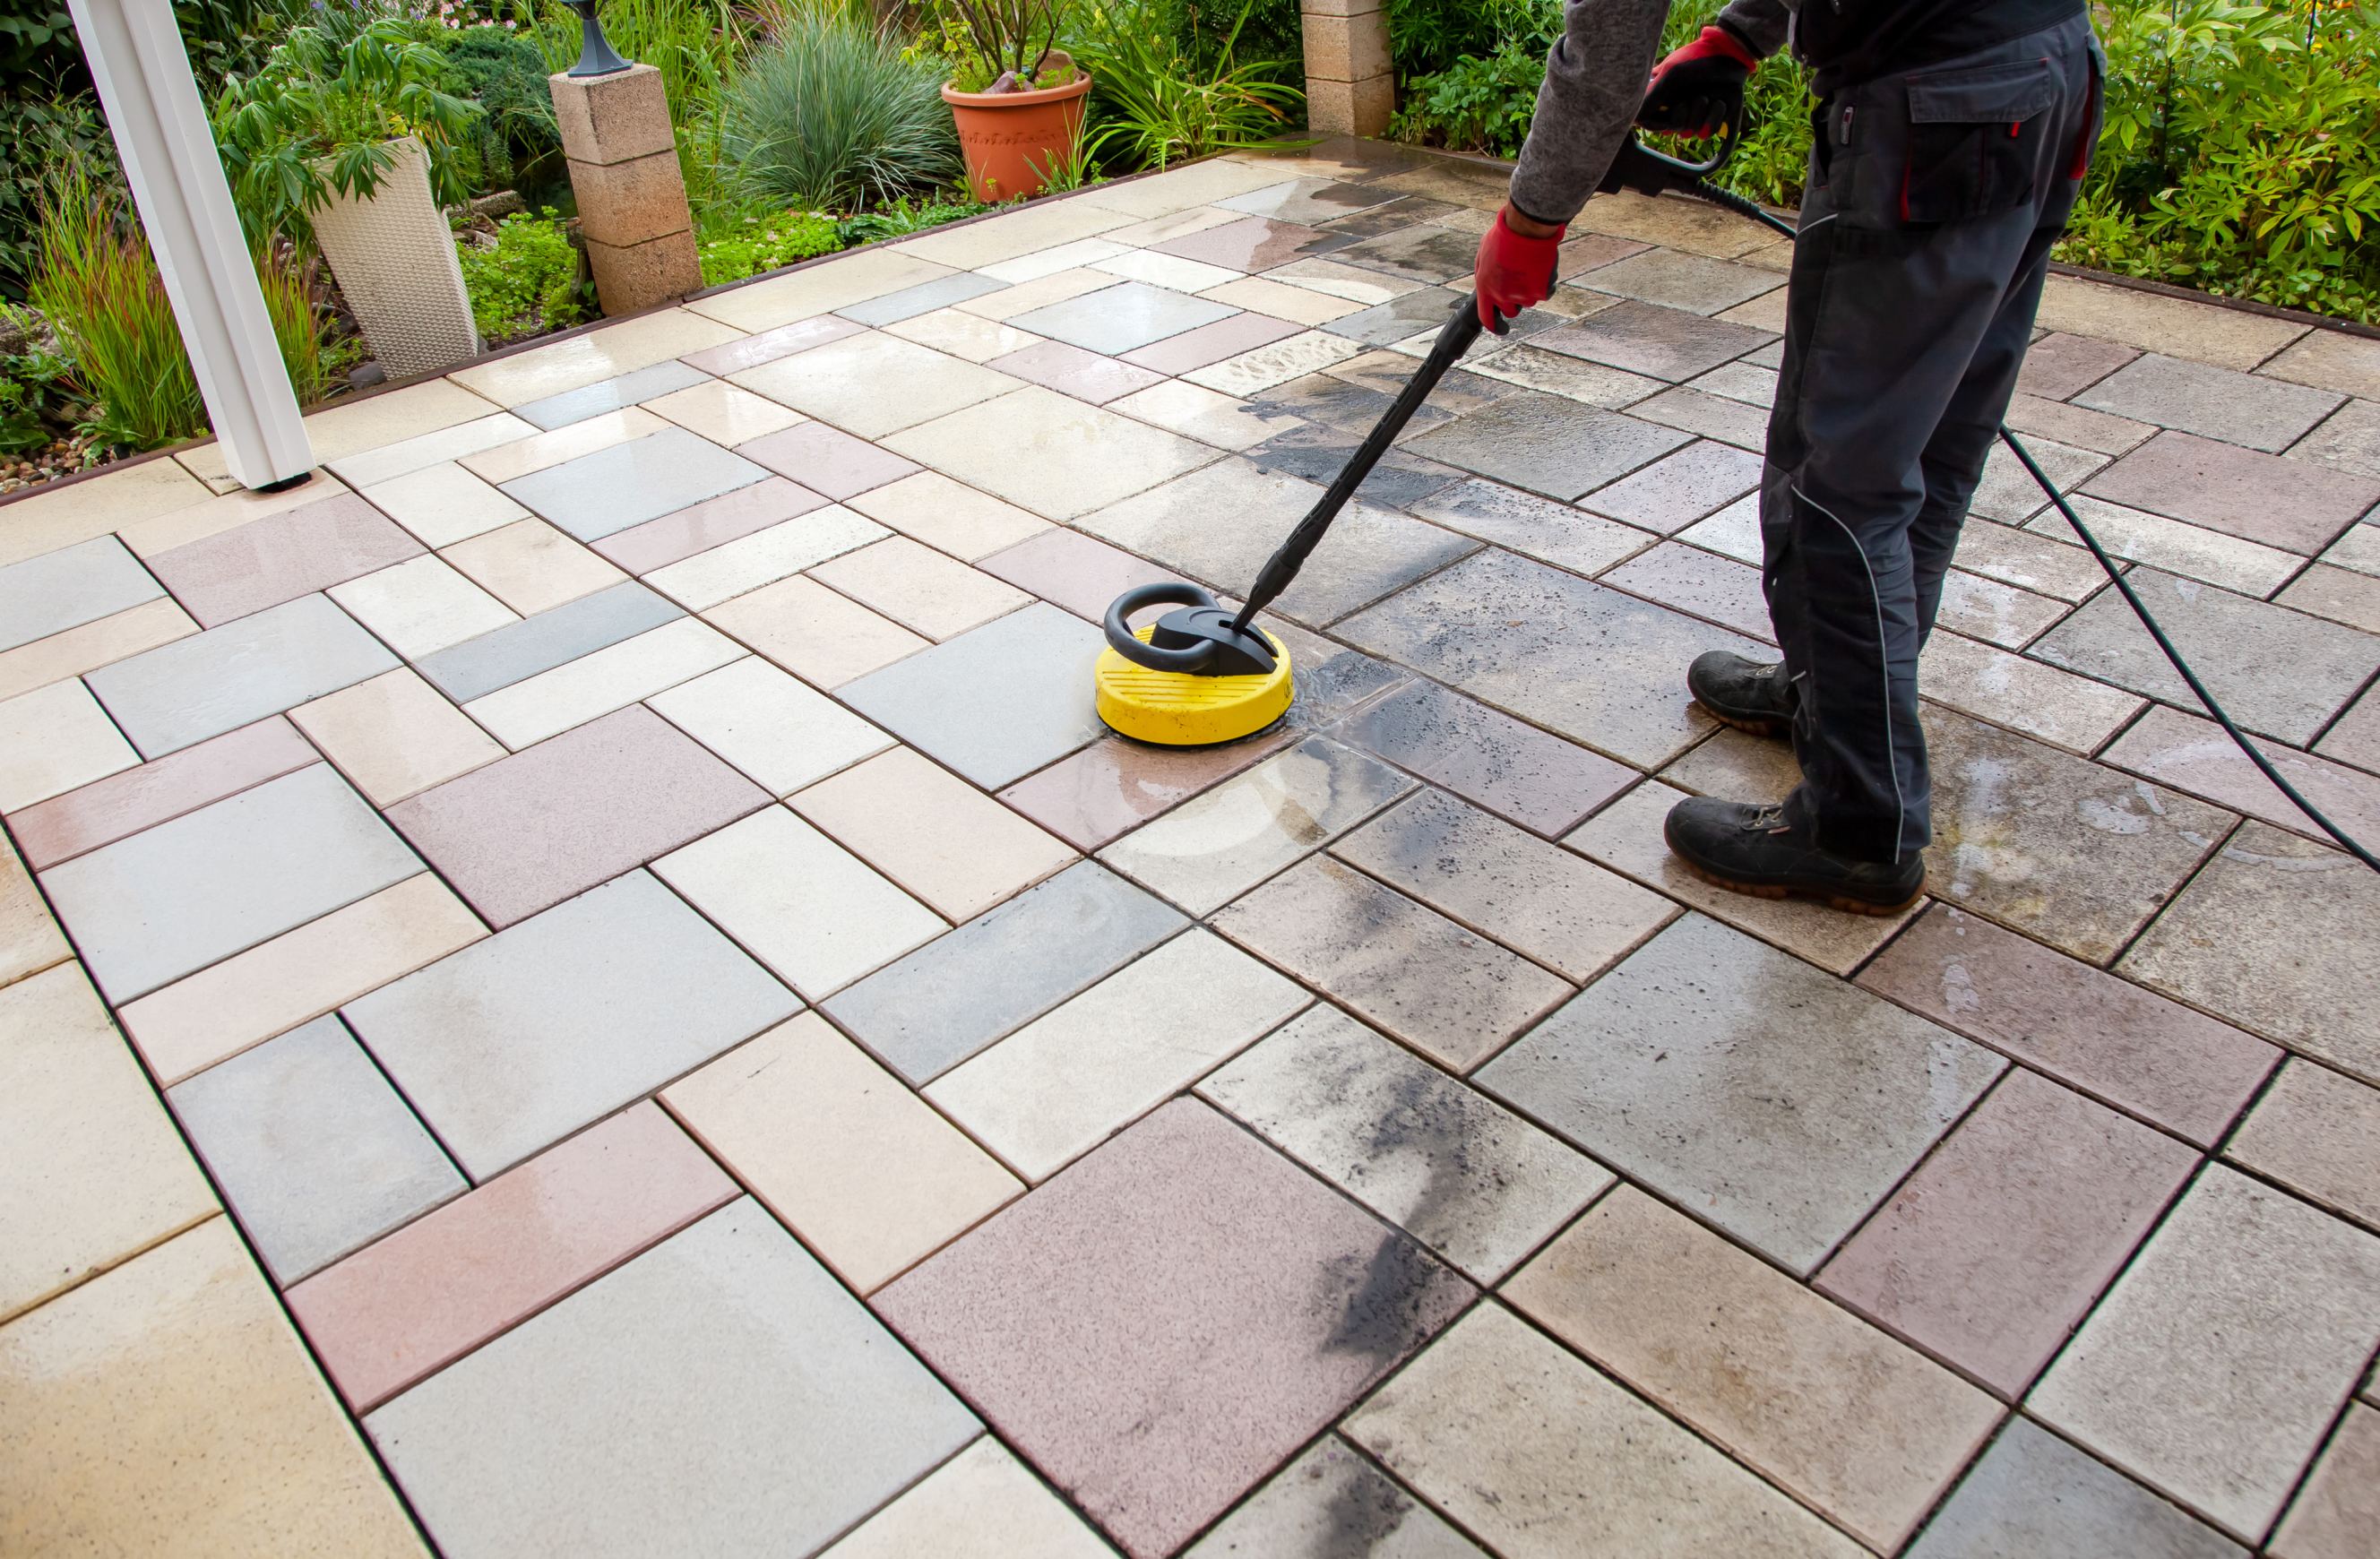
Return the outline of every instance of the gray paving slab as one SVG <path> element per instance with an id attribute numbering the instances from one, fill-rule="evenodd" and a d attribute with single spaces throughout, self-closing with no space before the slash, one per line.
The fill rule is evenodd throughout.
<path id="1" fill-rule="evenodd" d="M 962 272 L 838 309 L 842 317 L 866 326 L 881 327 L 1002 289 L 1005 284 L 973 272 Z"/>
<path id="2" fill-rule="evenodd" d="M 1299 178 L 1214 202 L 1219 209 L 1241 211 L 1288 223 L 1315 224 L 1379 207 L 1399 199 L 1396 192 L 1364 184 L 1338 182 L 1320 178 Z M 1426 211 L 1406 215 L 1405 222 L 1417 223 L 1431 213 Z"/>
<path id="3" fill-rule="evenodd" d="M 1782 286 L 1784 278 L 1776 272 L 1658 247 L 1620 260 L 1577 278 L 1578 284 L 1604 293 L 1709 317 Z"/>
<path id="4" fill-rule="evenodd" d="M 365 1427 L 444 1553 L 548 1559 L 652 1559 L 670 1553 L 814 1554 L 979 1433 L 975 1417 L 751 1199 L 733 1202 L 375 1410 Z"/>
<path id="5" fill-rule="evenodd" d="M 1583 574 L 1593 574 L 1653 544 L 1656 538 L 1631 526 L 1482 478 L 1475 477 L 1441 489 L 1408 506 L 1421 518 Z"/>
<path id="6" fill-rule="evenodd" d="M 397 668 L 399 659 L 323 595 L 310 595 L 88 672 L 87 683 L 143 757 L 155 758 Z"/>
<path id="7" fill-rule="evenodd" d="M 419 859 L 328 765 L 312 765 L 65 863 L 40 877 L 103 992 L 119 1004 L 423 871 Z"/>
<path id="8" fill-rule="evenodd" d="M 1324 323 L 1320 329 L 1378 346 L 1389 346 L 1422 332 L 1442 328 L 1458 301 L 1468 296 L 1434 284 Z"/>
<path id="9" fill-rule="evenodd" d="M 105 536 L 0 568 L 0 652 L 120 611 L 164 594 L 164 588 L 115 537 Z"/>
<path id="10" fill-rule="evenodd" d="M 1533 345 L 1628 371 L 1681 383 L 1763 346 L 1774 339 L 1770 332 L 1658 305 L 1629 300 L 1599 311 L 1578 322 L 1534 336 Z"/>
<path id="11" fill-rule="evenodd" d="M 1693 441 L 1690 434 L 1539 392 L 1524 392 L 1405 441 L 1406 451 L 1569 502 L 1610 483 Z"/>
<path id="12" fill-rule="evenodd" d="M 454 1165 L 334 1015 L 328 1015 L 224 1061 L 174 1087 L 167 1094 L 175 1114 L 278 1285 L 291 1284 L 468 1188 Z"/>
<path id="13" fill-rule="evenodd" d="M 502 484 L 502 491 L 581 541 L 590 541 L 766 478 L 770 471 L 686 429 L 670 427 L 642 438 L 609 447 Z"/>
<path id="14" fill-rule="evenodd" d="M 1430 683 L 1416 682 L 1370 704 L 1332 731 L 1335 735 L 1542 835 L 1563 833 L 1637 778 L 1635 771 Z"/>
<path id="15" fill-rule="evenodd" d="M 1038 602 L 837 688 L 839 699 L 980 786 L 995 790 L 1087 743 L 1104 731 L 1095 712 L 1091 666 L 1104 640 L 1099 628 L 1056 607 Z"/>
<path id="16" fill-rule="evenodd" d="M 2346 401 L 2344 395 L 2232 369 L 2150 353 L 2139 357 L 2074 397 L 2075 405 L 2275 453 L 2288 448 Z"/>
<path id="17" fill-rule="evenodd" d="M 1357 434 L 1334 428 L 1307 427 L 1291 429 L 1246 451 L 1245 458 L 1259 470 L 1284 474 L 1321 485 L 1334 480 L 1349 462 L 1361 441 Z M 1394 509 L 1409 510 L 1441 490 L 1464 479 L 1464 473 L 1394 447 L 1382 455 L 1356 490 L 1362 499 Z"/>
<path id="18" fill-rule="evenodd" d="M 682 360 L 671 359 L 633 372 L 514 407 L 514 414 L 545 430 L 651 400 L 710 380 L 713 376 Z"/>
<path id="19" fill-rule="evenodd" d="M 1006 321 L 1014 327 L 1110 356 L 1120 356 L 1162 339 L 1231 317 L 1240 311 L 1223 304 L 1138 282 L 1127 282 L 1016 316 Z"/>
<path id="20" fill-rule="evenodd" d="M 2008 1064 L 1991 1052 L 1731 929 L 1689 913 L 1480 1070 L 1478 1085 L 1664 1197 L 1805 1277 L 1890 1190 Z"/>
<path id="21" fill-rule="evenodd" d="M 2246 1559 L 2247 1551 L 2224 1535 L 2025 1418 L 2013 1418 L 1906 1553 L 1908 1559 Z"/>
<path id="22" fill-rule="evenodd" d="M 912 1083 L 920 1085 L 1074 995 L 1190 923 L 1184 916 L 1094 862 L 1082 862 L 867 978 L 824 1004 L 826 1012 Z"/>
<path id="23" fill-rule="evenodd" d="M 685 615 L 682 609 L 638 582 L 624 582 L 432 653 L 417 663 L 417 671 L 456 703 L 465 703 Z"/>
<path id="24" fill-rule="evenodd" d="M 2380 478 L 2299 459 L 2272 455 L 2177 430 L 2163 431 L 2084 483 L 2083 491 L 2112 502 L 2168 516 L 2308 556 L 2317 554 L 2348 526 L 2380 503 Z"/>
<path id="25" fill-rule="evenodd" d="M 1364 240 L 1331 252 L 1331 260 L 1378 271 L 1405 280 L 1425 284 L 1444 283 L 1470 273 L 1475 263 L 1478 243 L 1472 236 L 1449 228 L 1421 225 Z"/>
<path id="26" fill-rule="evenodd" d="M 345 1014 L 356 1033 L 474 1180 L 483 1180 L 799 1010 L 800 1000 L 649 874 L 639 869 L 497 934 L 348 1004 Z"/>

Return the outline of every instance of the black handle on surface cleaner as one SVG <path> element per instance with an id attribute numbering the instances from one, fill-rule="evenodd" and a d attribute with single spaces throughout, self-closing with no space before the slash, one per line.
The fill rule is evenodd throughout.
<path id="1" fill-rule="evenodd" d="M 1463 296 L 1429 351 L 1386 413 L 1360 444 L 1337 477 L 1266 564 L 1232 626 L 1233 633 L 1245 633 L 1253 618 L 1288 587 L 1345 504 L 1447 372 L 1476 341 L 1482 330 L 1475 297 Z"/>
<path id="2" fill-rule="evenodd" d="M 1277 660 L 1270 644 L 1258 635 L 1229 626 L 1229 615 L 1205 587 L 1186 581 L 1165 581 L 1132 587 L 1111 602 L 1101 623 L 1108 645 L 1127 660 L 1156 671 L 1218 676 L 1269 674 Z M 1167 613 L 1145 642 L 1133 631 L 1129 620 L 1134 613 L 1152 605 L 1176 605 L 1187 610 Z"/>

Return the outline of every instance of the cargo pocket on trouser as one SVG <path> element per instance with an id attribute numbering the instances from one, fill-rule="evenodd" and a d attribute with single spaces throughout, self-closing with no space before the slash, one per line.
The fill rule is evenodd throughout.
<path id="1" fill-rule="evenodd" d="M 1916 75 L 1907 79 L 1909 130 L 1898 212 L 1904 223 L 1934 224 L 1990 216 L 2022 207 L 2034 199 L 2041 141 L 2058 93 L 2050 62 L 2037 59 Z"/>

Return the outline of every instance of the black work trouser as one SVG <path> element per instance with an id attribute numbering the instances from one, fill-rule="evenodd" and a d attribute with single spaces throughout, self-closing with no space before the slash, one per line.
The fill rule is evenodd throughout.
<path id="1" fill-rule="evenodd" d="M 1933 624 L 1958 535 L 2028 346 L 2051 248 L 2064 227 L 2095 131 L 2098 56 L 2086 18 L 1969 55 L 1849 87 L 1823 102 L 1791 274 L 1787 327 L 1762 495 L 1765 593 L 1797 700 L 1792 736 L 1803 777 L 1792 805 L 1815 823 L 1820 847 L 1861 860 L 1892 861 L 1930 842 L 1930 778 L 1917 715 L 1917 656 Z"/>

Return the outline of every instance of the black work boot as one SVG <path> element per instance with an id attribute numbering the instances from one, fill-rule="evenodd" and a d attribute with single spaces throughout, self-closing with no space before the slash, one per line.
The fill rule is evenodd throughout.
<path id="1" fill-rule="evenodd" d="M 1795 693 L 1781 662 L 1761 663 L 1727 651 L 1710 651 L 1698 656 L 1690 665 L 1686 682 L 1692 696 L 1723 724 L 1759 737 L 1781 737 L 1789 735 L 1795 709 Z"/>
<path id="2" fill-rule="evenodd" d="M 1912 852 L 1896 864 L 1856 861 L 1818 848 L 1811 826 L 1791 804 L 1750 804 L 1695 796 L 1677 804 L 1667 816 L 1664 835 L 1671 850 L 1696 876 L 1718 887 L 1760 898 L 1813 898 L 1842 910 L 1863 914 L 1891 915 L 1908 908 L 1922 892 L 1925 876 L 1923 856 Z"/>

